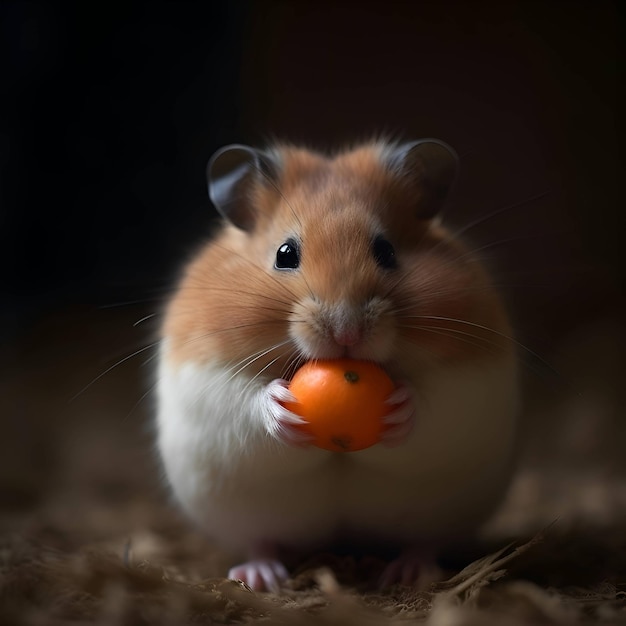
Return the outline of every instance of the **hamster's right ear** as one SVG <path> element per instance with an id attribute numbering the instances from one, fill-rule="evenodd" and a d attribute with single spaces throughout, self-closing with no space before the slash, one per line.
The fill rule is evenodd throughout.
<path id="1" fill-rule="evenodd" d="M 277 163 L 267 154 L 245 145 L 233 144 L 219 149 L 211 158 L 207 166 L 207 179 L 209 196 L 221 216 L 240 229 L 248 231 L 253 229 L 257 216 L 253 200 L 253 190 L 256 185 L 275 181 L 278 169 Z"/>
<path id="2" fill-rule="evenodd" d="M 438 213 L 444 202 L 457 177 L 459 159 L 455 150 L 445 142 L 435 139 L 423 139 L 396 146 L 388 156 L 390 166 L 396 171 L 405 176 L 419 189 L 419 197 L 416 213 L 419 218 L 430 219 Z"/>

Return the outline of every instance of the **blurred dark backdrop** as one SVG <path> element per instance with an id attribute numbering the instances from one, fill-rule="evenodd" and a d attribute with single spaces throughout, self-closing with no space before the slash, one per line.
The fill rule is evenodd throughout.
<path id="1" fill-rule="evenodd" d="M 240 135 L 239 69 L 248 4 L 240 2 L 175 3 L 155 2 L 119 4 L 100 2 L 4 2 L 0 5 L 4 43 L 9 64 L 3 80 L 5 105 L 9 109 L 2 119 L 2 153 L 1 258 L 3 309 L 11 326 L 70 302 L 109 303 L 136 297 L 169 274 L 170 262 L 181 254 L 187 241 L 205 226 L 209 209 L 205 198 L 204 169 L 207 156 L 217 145 Z"/>
<path id="2" fill-rule="evenodd" d="M 449 2 L 267 2 L 242 0 L 223 2 L 4 2 L 0 4 L 4 53 L 3 92 L 0 228 L 2 334 L 9 337 L 23 325 L 71 303 L 105 305 L 146 298 L 170 284 L 180 264 L 209 231 L 212 210 L 206 196 L 204 169 L 210 154 L 220 145 L 235 141 L 262 143 L 275 136 L 325 149 L 383 132 L 409 138 L 436 136 L 449 142 L 462 154 L 462 177 L 447 215 L 458 226 L 506 206 L 521 203 L 469 231 L 500 270 L 520 323 L 549 339 L 585 319 L 619 306 L 626 269 L 622 247 L 625 219 L 618 187 L 621 169 L 617 135 L 618 87 L 624 77 L 618 42 L 623 22 L 618 2 Z"/>

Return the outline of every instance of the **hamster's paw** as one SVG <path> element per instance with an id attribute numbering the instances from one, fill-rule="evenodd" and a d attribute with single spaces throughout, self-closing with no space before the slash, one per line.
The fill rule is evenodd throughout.
<path id="1" fill-rule="evenodd" d="M 288 578 L 288 572 L 281 562 L 271 559 L 257 559 L 241 564 L 230 569 L 228 575 L 229 579 L 241 580 L 252 589 L 256 591 L 263 591 L 278 592 L 282 583 Z"/>
<path id="2" fill-rule="evenodd" d="M 420 590 L 424 590 L 432 583 L 441 579 L 442 571 L 436 563 L 433 553 L 416 550 L 408 550 L 387 565 L 380 578 L 378 583 L 380 589 L 396 584 L 414 587 Z"/>
<path id="3" fill-rule="evenodd" d="M 261 393 L 262 413 L 267 432 L 273 437 L 279 441 L 286 444 L 304 447 L 310 444 L 312 440 L 312 436 L 297 427 L 307 422 L 299 416 L 285 408 L 281 403 L 287 401 L 294 402 L 295 398 L 288 388 L 288 381 L 281 379 L 275 379 L 262 389 Z"/>
<path id="4" fill-rule="evenodd" d="M 392 447 L 397 446 L 405 442 L 413 428 L 415 417 L 414 394 L 413 388 L 409 384 L 401 381 L 396 388 L 386 401 L 386 404 L 393 407 L 392 411 L 382 419 L 387 426 L 381 438 L 381 442 L 385 445 Z"/>

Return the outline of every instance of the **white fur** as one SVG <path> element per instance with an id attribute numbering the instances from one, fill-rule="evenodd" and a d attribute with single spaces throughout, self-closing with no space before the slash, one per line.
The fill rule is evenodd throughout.
<path id="1" fill-rule="evenodd" d="M 232 378 L 225 368 L 212 364 L 201 366 L 189 362 L 177 367 L 169 361 L 166 341 L 162 347 L 159 384 L 158 444 L 169 482 L 183 507 L 207 532 L 226 547 L 245 553 L 266 542 L 307 547 L 328 540 L 337 528 L 351 528 L 413 543 L 472 530 L 498 501 L 509 479 L 517 408 L 517 382 L 513 357 L 444 369 L 417 380 L 409 371 L 405 377 L 415 385 L 415 426 L 406 444 L 391 448 L 380 445 L 356 453 L 333 453 L 310 447 L 305 449 L 279 443 L 266 432 L 267 380 L 252 381 L 242 373 Z"/>
<path id="2" fill-rule="evenodd" d="M 331 453 L 315 449 L 305 450 L 280 444 L 268 434 L 263 422 L 264 383 L 252 382 L 242 374 L 231 379 L 227 369 L 212 366 L 200 367 L 190 363 L 174 369 L 162 358 L 159 375 L 158 444 L 168 479 L 176 496 L 186 511 L 211 535 L 229 547 L 243 550 L 261 543 L 299 543 L 325 534 L 333 525 L 331 484 L 333 480 Z"/>

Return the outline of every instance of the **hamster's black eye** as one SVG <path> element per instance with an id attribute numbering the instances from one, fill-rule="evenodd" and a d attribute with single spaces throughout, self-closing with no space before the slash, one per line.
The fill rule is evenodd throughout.
<path id="1" fill-rule="evenodd" d="M 395 269 L 397 266 L 397 262 L 395 250 L 392 244 L 381 236 L 377 236 L 374 240 L 372 246 L 372 253 L 378 265 L 384 269 Z"/>
<path id="2" fill-rule="evenodd" d="M 290 239 L 281 245 L 278 249 L 276 255 L 275 268 L 280 270 L 285 269 L 294 269 L 298 268 L 300 262 L 298 246 L 297 246 L 296 242 Z"/>

